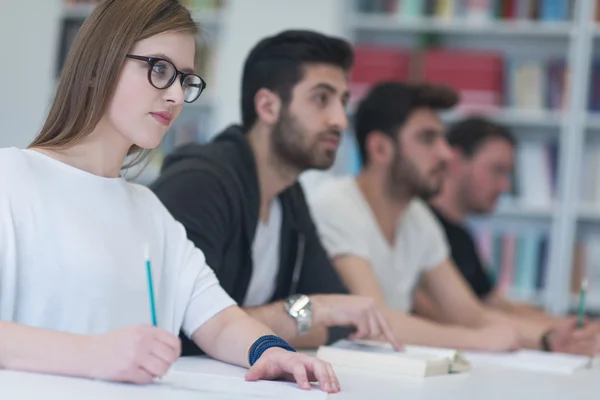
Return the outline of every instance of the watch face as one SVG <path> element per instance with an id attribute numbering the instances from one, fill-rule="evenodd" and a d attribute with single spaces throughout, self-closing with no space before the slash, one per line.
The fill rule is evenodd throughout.
<path id="1" fill-rule="evenodd" d="M 290 308 L 290 313 L 294 315 L 296 315 L 302 310 L 309 304 L 310 300 L 308 296 L 301 296 L 296 299 L 294 299 L 294 301 Z"/>

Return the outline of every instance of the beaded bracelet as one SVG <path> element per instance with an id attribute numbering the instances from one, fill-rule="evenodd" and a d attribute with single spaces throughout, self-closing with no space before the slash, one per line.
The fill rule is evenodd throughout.
<path id="1" fill-rule="evenodd" d="M 289 351 L 296 352 L 296 350 L 292 347 L 284 340 L 277 336 L 273 335 L 266 335 L 257 339 L 249 349 L 249 363 L 251 367 L 256 362 L 267 349 L 274 347 L 279 347 Z"/>

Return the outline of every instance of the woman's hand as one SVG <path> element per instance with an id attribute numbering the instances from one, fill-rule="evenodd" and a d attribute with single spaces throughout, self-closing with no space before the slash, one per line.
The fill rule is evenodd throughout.
<path id="1" fill-rule="evenodd" d="M 248 371 L 246 375 L 246 380 L 250 381 L 254 381 L 262 379 L 267 380 L 283 379 L 297 382 L 302 389 L 311 389 L 310 381 L 318 381 L 322 390 L 328 393 L 336 393 L 340 391 L 340 385 L 331 365 L 328 363 L 305 354 L 292 352 L 277 347 L 273 347 L 264 351 L 258 360 Z"/>
<path id="2" fill-rule="evenodd" d="M 95 378 L 117 381 L 146 384 L 151 382 L 156 378 L 164 375 L 181 354 L 181 345 L 179 338 L 161 329 L 148 325 L 139 325 L 126 327 L 96 336 L 91 336 L 92 342 L 90 347 L 93 354 L 90 361 L 93 366 L 91 376 Z"/>

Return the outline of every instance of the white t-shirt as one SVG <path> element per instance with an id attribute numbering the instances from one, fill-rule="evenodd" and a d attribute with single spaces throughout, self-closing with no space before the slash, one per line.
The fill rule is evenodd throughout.
<path id="1" fill-rule="evenodd" d="M 442 229 L 426 205 L 419 199 L 412 200 L 407 209 L 398 222 L 393 246 L 386 240 L 377 223 L 370 207 L 353 177 L 345 177 L 328 183 L 322 187 L 308 200 L 323 244 L 331 258 L 348 255 L 363 258 L 369 262 L 380 284 L 387 305 L 396 310 L 407 312 L 411 310 L 413 293 L 422 272 L 435 268 L 449 256 L 449 250 Z"/>
<path id="2" fill-rule="evenodd" d="M 151 324 L 151 314 L 143 245 L 148 244 L 150 251 L 158 326 L 176 335 L 181 327 L 188 336 L 218 312 L 235 303 L 220 286 L 212 270 L 206 265 L 204 255 L 188 241 L 183 226 L 176 221 L 148 188 L 128 182 L 122 178 L 104 178 L 83 171 L 31 150 L 0 148 L 0 319 L 37 327 L 82 334 L 98 334 L 132 324 Z"/>
<path id="3" fill-rule="evenodd" d="M 282 222 L 282 211 L 279 198 L 275 198 L 271 203 L 269 213 L 268 223 L 259 221 L 252 247 L 253 270 L 246 296 L 244 303 L 245 306 L 250 307 L 263 305 L 269 301 L 273 295 L 275 289 L 279 263 L 281 226 Z"/>

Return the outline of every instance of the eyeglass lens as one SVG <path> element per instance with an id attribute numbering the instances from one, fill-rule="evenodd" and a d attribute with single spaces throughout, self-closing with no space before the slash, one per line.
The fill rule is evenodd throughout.
<path id="1" fill-rule="evenodd" d="M 171 62 L 164 60 L 160 60 L 153 64 L 150 75 L 151 83 L 160 90 L 166 88 L 172 84 L 177 72 L 176 68 Z M 202 89 L 202 81 L 197 75 L 188 75 L 184 80 L 182 86 L 184 94 L 184 101 L 189 102 L 194 101 L 199 95 Z"/>

